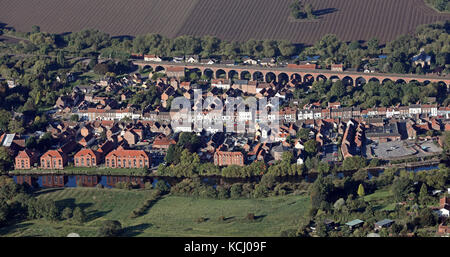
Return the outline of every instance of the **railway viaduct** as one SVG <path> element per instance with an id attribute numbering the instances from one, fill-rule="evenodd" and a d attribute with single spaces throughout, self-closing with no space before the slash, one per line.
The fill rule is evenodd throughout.
<path id="1" fill-rule="evenodd" d="M 408 83 L 412 81 L 416 81 L 422 83 L 440 83 L 450 87 L 450 77 L 446 76 L 434 76 L 426 75 L 404 74 L 374 73 L 366 73 L 345 71 L 341 72 L 322 69 L 299 69 L 284 67 L 243 66 L 231 66 L 216 64 L 212 65 L 183 63 L 159 62 L 148 62 L 140 60 L 134 60 L 133 64 L 142 68 L 146 67 L 150 67 L 157 72 L 164 72 L 168 69 L 177 67 L 196 72 L 200 75 L 205 75 L 212 78 L 245 79 L 255 81 L 264 81 L 268 82 L 275 81 L 279 82 L 284 81 L 289 81 L 295 79 L 301 82 L 313 82 L 317 80 L 340 80 L 347 85 L 358 86 L 366 83 L 369 81 L 377 81 L 381 83 L 388 81 Z"/>

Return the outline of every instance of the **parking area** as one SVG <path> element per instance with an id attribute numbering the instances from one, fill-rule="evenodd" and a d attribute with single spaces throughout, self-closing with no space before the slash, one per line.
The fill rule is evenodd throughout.
<path id="1" fill-rule="evenodd" d="M 408 144 L 407 142 L 403 141 L 391 141 L 393 142 L 388 142 L 368 145 L 371 149 L 371 153 L 377 158 L 384 159 L 391 159 L 405 157 L 413 155 L 418 153 L 418 151 L 413 148 L 413 144 Z"/>
<path id="2" fill-rule="evenodd" d="M 420 144 L 419 145 L 424 152 L 432 154 L 438 153 L 442 152 L 442 148 L 437 145 L 433 142 L 432 141 L 428 141 Z"/>

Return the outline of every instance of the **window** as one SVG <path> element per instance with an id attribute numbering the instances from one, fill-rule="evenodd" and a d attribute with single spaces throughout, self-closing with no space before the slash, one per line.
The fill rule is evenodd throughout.
<path id="1" fill-rule="evenodd" d="M 62 165 L 62 160 L 60 158 L 58 161 L 59 166 L 61 167 Z"/>

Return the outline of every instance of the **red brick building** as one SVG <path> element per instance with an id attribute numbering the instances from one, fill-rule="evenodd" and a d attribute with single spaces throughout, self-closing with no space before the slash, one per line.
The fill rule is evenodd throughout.
<path id="1" fill-rule="evenodd" d="M 176 144 L 175 140 L 169 138 L 163 135 L 160 135 L 155 138 L 153 143 L 152 146 L 153 149 L 163 149 L 167 150 L 172 144 Z"/>
<path id="2" fill-rule="evenodd" d="M 63 169 L 64 167 L 67 163 L 67 156 L 63 153 L 58 150 L 50 150 L 45 153 L 45 154 L 41 156 L 40 160 L 42 169 Z"/>
<path id="3" fill-rule="evenodd" d="M 119 148 L 111 152 L 106 156 L 105 161 L 105 166 L 109 168 L 139 168 L 150 167 L 150 159 L 146 152 L 142 150 L 125 150 L 120 147 Z"/>
<path id="4" fill-rule="evenodd" d="M 244 166 L 244 157 L 242 153 L 240 152 L 234 152 L 216 151 L 214 155 L 214 164 L 217 166 L 226 166 L 233 165 Z"/>
<path id="5" fill-rule="evenodd" d="M 100 153 L 91 149 L 83 149 L 81 150 L 75 154 L 74 159 L 74 166 L 77 167 L 94 167 L 98 165 L 100 163 L 101 157 Z"/>
<path id="6" fill-rule="evenodd" d="M 31 169 L 32 166 L 39 161 L 38 155 L 35 153 L 27 149 L 26 150 L 20 151 L 18 155 L 16 156 L 15 161 L 15 169 Z"/>

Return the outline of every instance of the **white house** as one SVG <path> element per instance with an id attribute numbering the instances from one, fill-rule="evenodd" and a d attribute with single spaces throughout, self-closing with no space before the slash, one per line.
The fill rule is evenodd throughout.
<path id="1" fill-rule="evenodd" d="M 422 107 L 419 105 L 410 105 L 409 108 L 409 114 L 421 114 L 422 112 Z"/>
<path id="2" fill-rule="evenodd" d="M 162 60 L 161 58 L 155 55 L 144 55 L 144 61 L 153 62 L 161 62 Z"/>
<path id="3" fill-rule="evenodd" d="M 186 56 L 185 61 L 185 62 L 190 63 L 199 63 L 199 59 L 200 60 L 198 55 L 189 55 L 191 56 Z"/>
<path id="4" fill-rule="evenodd" d="M 314 119 L 314 115 L 313 111 L 301 110 L 298 113 L 298 120 L 303 120 Z"/>
<path id="5" fill-rule="evenodd" d="M 446 207 L 439 209 L 437 212 L 440 217 L 450 217 L 450 212 L 449 207 Z"/>
<path id="6" fill-rule="evenodd" d="M 231 81 L 226 79 L 213 79 L 211 82 L 211 86 L 214 87 L 220 88 L 226 90 L 230 89 L 231 85 Z"/>
<path id="7" fill-rule="evenodd" d="M 254 59 L 247 57 L 248 58 L 243 58 L 243 62 L 244 64 L 253 65 L 257 65 L 258 63 L 258 61 Z"/>

